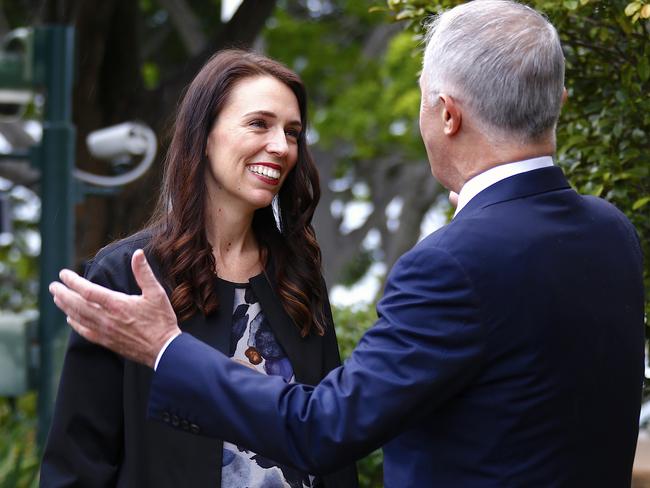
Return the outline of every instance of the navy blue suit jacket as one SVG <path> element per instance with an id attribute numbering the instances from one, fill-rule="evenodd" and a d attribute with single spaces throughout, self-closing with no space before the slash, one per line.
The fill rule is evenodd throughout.
<path id="1" fill-rule="evenodd" d="M 350 358 L 315 387 L 264 377 L 238 365 L 186 333 L 172 342 L 155 373 L 149 399 L 149 416 L 166 421 L 173 415 L 196 424 L 201 434 L 226 439 L 309 472 L 328 472 L 384 444 L 385 487 L 629 487 L 636 440 L 643 371 L 643 307 L 642 258 L 638 239 L 631 224 L 619 211 L 601 199 L 581 196 L 571 189 L 559 167 L 537 169 L 502 180 L 478 194 L 448 225 L 427 237 L 399 259 L 390 273 L 378 311 L 379 321 L 365 334 Z"/>

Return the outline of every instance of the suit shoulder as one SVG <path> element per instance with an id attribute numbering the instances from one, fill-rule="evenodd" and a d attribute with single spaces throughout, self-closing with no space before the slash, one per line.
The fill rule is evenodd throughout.
<path id="1" fill-rule="evenodd" d="M 441 227 L 421 240 L 409 251 L 404 256 L 410 255 L 413 256 L 424 253 L 425 254 L 437 253 L 441 256 L 447 255 L 457 260 L 459 247 L 467 243 L 468 238 L 471 234 L 463 227 L 467 220 L 464 221 L 459 222 L 453 220 L 449 223 Z M 479 221 L 476 225 L 482 225 Z M 474 226 L 470 223 L 470 227 Z"/>
<path id="2" fill-rule="evenodd" d="M 454 230 L 451 225 L 447 225 L 423 239 L 398 259 L 388 277 L 395 278 L 402 275 L 413 277 L 444 276 L 462 281 L 468 284 L 472 281 L 470 277 L 463 258 L 463 254 L 458 247 L 459 240 L 454 235 Z"/>
<path id="3" fill-rule="evenodd" d="M 625 229 L 635 248 L 638 247 L 640 251 L 640 243 L 638 234 L 634 226 L 628 218 L 623 212 L 610 202 L 602 198 L 588 195 L 583 195 L 582 197 L 585 204 L 589 206 L 591 211 L 607 221 L 614 220 Z"/>
<path id="4" fill-rule="evenodd" d="M 603 198 L 590 195 L 580 195 L 584 203 L 595 211 L 596 211 L 604 215 L 608 215 L 620 217 L 627 221 L 628 220 L 624 213 L 618 209 L 615 205 L 608 201 Z"/>

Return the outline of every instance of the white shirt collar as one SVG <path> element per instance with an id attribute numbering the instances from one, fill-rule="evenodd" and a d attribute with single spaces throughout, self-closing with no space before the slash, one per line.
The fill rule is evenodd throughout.
<path id="1" fill-rule="evenodd" d="M 475 176 L 466 182 L 459 193 L 458 202 L 454 215 L 454 217 L 458 214 L 467 203 L 479 193 L 490 186 L 504 179 L 514 175 L 545 167 L 553 166 L 553 160 L 549 155 L 535 158 L 499 165 L 489 169 Z"/>

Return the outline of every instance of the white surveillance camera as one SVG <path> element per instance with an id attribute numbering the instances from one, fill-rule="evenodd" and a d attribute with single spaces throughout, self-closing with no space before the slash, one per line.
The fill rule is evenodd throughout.
<path id="1" fill-rule="evenodd" d="M 141 124 L 133 122 L 127 122 L 91 132 L 86 139 L 87 146 L 92 156 L 100 159 L 109 160 L 117 160 L 125 157 L 136 156 L 144 154 L 149 146 L 149 128 Z"/>
<path id="2" fill-rule="evenodd" d="M 115 165 L 129 164 L 134 156 L 140 157 L 140 161 L 136 167 L 125 173 L 113 176 L 104 176 L 94 174 L 75 168 L 73 173 L 76 178 L 85 183 L 96 186 L 107 187 L 113 187 L 125 185 L 142 176 L 148 169 L 154 161 L 157 147 L 157 140 L 154 132 L 146 125 L 135 122 L 127 122 L 101 129 L 90 133 L 86 139 L 87 146 L 92 156 L 97 158 L 111 161 Z"/>

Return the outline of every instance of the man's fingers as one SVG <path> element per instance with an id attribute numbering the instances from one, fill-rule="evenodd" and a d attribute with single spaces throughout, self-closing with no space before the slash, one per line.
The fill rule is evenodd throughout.
<path id="1" fill-rule="evenodd" d="M 68 269 L 64 269 L 59 274 L 61 281 L 70 289 L 74 291 L 88 301 L 98 304 L 103 308 L 113 311 L 116 307 L 116 298 L 123 293 L 113 291 L 91 282 L 80 276 L 76 273 Z"/>
<path id="2" fill-rule="evenodd" d="M 76 332 L 87 340 L 94 343 L 100 343 L 101 345 L 100 338 L 98 332 L 90 328 L 86 327 L 79 322 L 75 320 L 68 316 L 66 318 L 67 322 Z"/>
<path id="3" fill-rule="evenodd" d="M 85 299 L 77 293 L 58 282 L 50 283 L 49 290 L 54 298 L 54 304 L 64 312 L 68 316 L 85 327 L 94 329 L 102 326 L 96 320 L 101 316 L 100 312 L 104 310 L 97 304 Z"/>
<path id="4" fill-rule="evenodd" d="M 164 292 L 160 284 L 157 280 L 142 250 L 138 249 L 134 253 L 131 260 L 132 270 L 137 283 L 141 290 L 144 297 L 156 296 Z"/>

